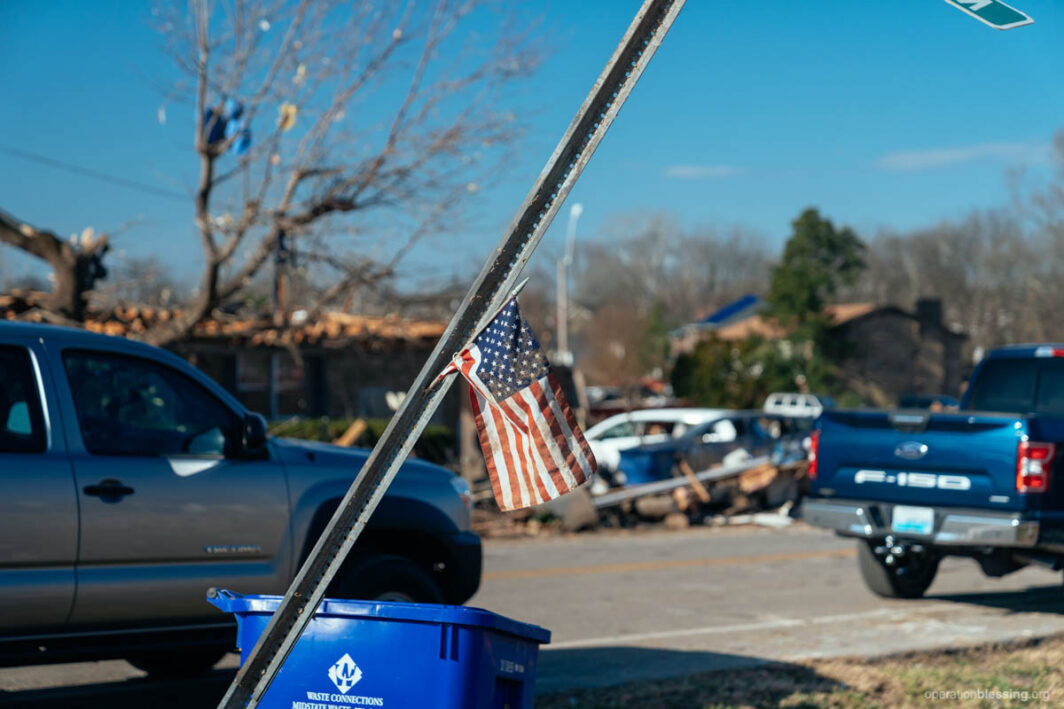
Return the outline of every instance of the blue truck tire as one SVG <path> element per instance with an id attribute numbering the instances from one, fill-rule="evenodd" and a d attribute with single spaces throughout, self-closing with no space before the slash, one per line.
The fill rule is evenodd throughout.
<path id="1" fill-rule="evenodd" d="M 860 573 L 867 587 L 875 594 L 885 598 L 910 599 L 922 597 L 935 578 L 940 559 L 931 552 L 909 556 L 906 562 L 889 566 L 875 550 L 879 543 L 869 540 L 859 539 L 857 543 L 857 554 Z"/>

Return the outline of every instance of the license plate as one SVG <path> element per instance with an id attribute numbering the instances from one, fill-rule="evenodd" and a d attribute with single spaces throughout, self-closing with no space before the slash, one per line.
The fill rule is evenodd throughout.
<path id="1" fill-rule="evenodd" d="M 893 532 L 927 535 L 933 534 L 934 528 L 934 512 L 933 508 L 904 506 L 894 506 L 892 520 L 892 528 Z"/>

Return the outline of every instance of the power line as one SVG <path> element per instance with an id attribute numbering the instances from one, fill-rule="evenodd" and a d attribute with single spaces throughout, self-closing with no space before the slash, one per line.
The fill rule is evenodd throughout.
<path id="1" fill-rule="evenodd" d="M 178 192 L 155 187 L 117 176 L 65 162 L 27 151 L 6 146 L 0 144 L 0 153 L 5 153 L 22 159 L 80 175 L 93 178 L 143 192 L 170 199 L 180 200 L 186 204 L 189 200 L 189 196 Z"/>

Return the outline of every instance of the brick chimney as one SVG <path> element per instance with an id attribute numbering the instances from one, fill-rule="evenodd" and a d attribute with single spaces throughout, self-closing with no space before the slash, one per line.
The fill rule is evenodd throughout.
<path id="1" fill-rule="evenodd" d="M 916 303 L 916 316 L 919 327 L 920 335 L 923 336 L 941 332 L 942 328 L 943 311 L 941 298 L 919 298 Z"/>

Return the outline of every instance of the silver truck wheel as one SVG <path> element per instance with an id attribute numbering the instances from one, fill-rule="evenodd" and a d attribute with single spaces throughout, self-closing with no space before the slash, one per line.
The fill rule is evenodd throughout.
<path id="1" fill-rule="evenodd" d="M 887 598 L 900 598 L 909 599 L 922 597 L 933 581 L 939 564 L 939 558 L 928 552 L 907 555 L 904 560 L 889 565 L 875 553 L 876 543 L 866 540 L 858 540 L 857 545 L 859 570 L 866 585 L 876 595 Z"/>

